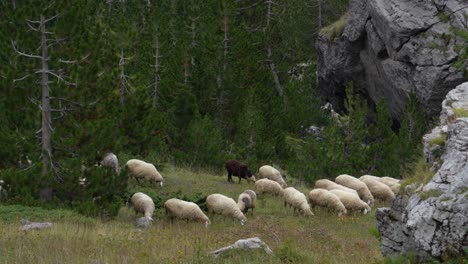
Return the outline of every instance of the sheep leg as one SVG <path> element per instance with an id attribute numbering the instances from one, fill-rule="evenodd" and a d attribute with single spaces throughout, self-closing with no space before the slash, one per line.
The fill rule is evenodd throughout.
<path id="1" fill-rule="evenodd" d="M 239 177 L 239 182 L 238 183 L 240 184 L 242 177 L 241 176 L 237 176 Z"/>
<path id="2" fill-rule="evenodd" d="M 228 182 L 232 182 L 232 176 L 231 172 L 228 172 Z"/>

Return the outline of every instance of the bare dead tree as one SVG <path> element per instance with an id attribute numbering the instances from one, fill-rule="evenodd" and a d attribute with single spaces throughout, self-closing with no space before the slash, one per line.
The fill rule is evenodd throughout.
<path id="1" fill-rule="evenodd" d="M 272 54 L 271 47 L 268 43 L 267 52 L 267 60 L 274 79 L 276 91 L 281 98 L 283 95 L 283 88 L 281 84 L 275 64 L 272 58 Z"/>
<path id="2" fill-rule="evenodd" d="M 192 17 L 190 18 L 191 22 L 190 28 L 191 34 L 191 46 L 194 47 L 197 45 L 196 40 L 196 20 L 199 18 L 194 18 Z"/>
<path id="3" fill-rule="evenodd" d="M 283 88 L 281 84 L 275 64 L 272 57 L 272 50 L 270 41 L 268 41 L 267 46 L 267 61 L 271 72 L 275 83 L 275 87 L 277 92 L 280 97 L 283 97 Z M 267 0 L 265 3 L 267 4 L 266 23 L 266 25 L 263 30 L 263 32 L 265 35 L 268 29 L 269 29 L 273 14 L 272 10 L 273 0 Z"/>
<path id="4" fill-rule="evenodd" d="M 272 10 L 273 0 L 268 0 L 264 2 L 267 4 L 266 23 L 266 24 L 263 30 L 264 32 L 270 27 L 270 23 L 273 15 Z"/>
<path id="5" fill-rule="evenodd" d="M 160 45 L 158 36 L 156 36 L 155 41 L 155 62 L 154 67 L 155 71 L 154 82 L 153 101 L 153 106 L 156 107 L 158 106 L 158 100 L 159 86 L 160 74 L 159 76 L 161 66 L 160 63 L 160 58 L 162 57 L 160 54 Z"/>
<path id="6" fill-rule="evenodd" d="M 52 170 L 55 174 L 57 180 L 61 180 L 59 168 L 53 159 L 52 134 L 54 130 L 52 124 L 52 112 L 58 112 L 63 114 L 70 109 L 65 108 L 55 109 L 51 108 L 50 84 L 49 75 L 53 76 L 60 82 L 75 86 L 77 84 L 65 80 L 65 76 L 63 74 L 63 70 L 53 71 L 49 69 L 49 65 L 50 57 L 47 49 L 51 46 L 61 41 L 60 40 L 54 39 L 49 39 L 48 36 L 54 33 L 46 30 L 46 24 L 57 17 L 57 15 L 47 19 L 42 15 L 40 15 L 40 20 L 38 21 L 27 20 L 27 24 L 30 29 L 41 34 L 40 43 L 41 55 L 28 54 L 18 50 L 14 41 L 11 41 L 14 51 L 21 56 L 37 59 L 41 60 L 41 68 L 35 72 L 41 75 L 40 80 L 42 93 L 41 100 L 39 107 L 42 115 L 41 128 L 37 133 L 40 134 L 41 144 L 41 159 L 43 167 L 42 172 L 42 176 L 44 176 Z M 27 75 L 23 77 L 15 80 L 13 82 L 23 80 L 31 75 Z M 61 61 L 70 62 L 70 61 L 58 59 Z"/>
<path id="7" fill-rule="evenodd" d="M 120 70 L 119 82 L 120 100 L 120 104 L 123 105 L 125 104 L 125 94 L 129 92 L 128 88 L 129 84 L 128 83 L 128 77 L 125 73 L 125 61 L 129 59 L 124 57 L 124 52 L 123 48 L 121 48 L 119 64 Z"/>
<path id="8" fill-rule="evenodd" d="M 187 87 L 189 87 L 190 82 L 189 77 L 190 79 L 190 56 L 187 52 L 184 57 L 184 85 Z"/>
<path id="9" fill-rule="evenodd" d="M 227 67 L 227 57 L 229 45 L 229 39 L 228 35 L 229 29 L 228 22 L 229 18 L 228 17 L 227 12 L 225 12 L 223 18 L 223 29 L 224 35 L 223 44 L 224 48 L 223 53 L 223 71 L 226 71 Z"/>

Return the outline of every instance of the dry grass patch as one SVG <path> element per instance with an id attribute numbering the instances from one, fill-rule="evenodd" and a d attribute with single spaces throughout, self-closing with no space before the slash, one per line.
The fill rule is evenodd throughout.
<path id="1" fill-rule="evenodd" d="M 319 208 L 314 209 L 315 216 L 310 218 L 294 215 L 291 209 L 284 208 L 282 198 L 267 196 L 259 196 L 254 215 L 247 214 L 248 222 L 243 226 L 236 220 L 209 215 L 213 223 L 206 230 L 202 224 L 182 221 L 175 221 L 173 225 L 164 215 L 162 207 L 157 209 L 153 226 L 146 230 L 139 231 L 132 225 L 135 217 L 131 210 L 123 207 L 114 220 L 106 222 L 97 219 L 63 218 L 52 220 L 56 224 L 53 228 L 39 231 L 23 232 L 19 231 L 19 222 L 0 221 L 0 263 L 100 263 L 157 263 L 373 263 L 383 261 L 378 242 L 369 232 L 369 228 L 375 228 L 374 215 L 354 215 L 338 218 L 335 213 Z M 132 188 L 168 194 L 178 191 L 190 194 L 201 192 L 207 195 L 216 192 L 222 193 L 237 199 L 238 194 L 248 188 L 253 189 L 253 185 L 243 181 L 241 185 L 237 184 L 228 184 L 226 176 L 193 173 L 182 169 L 169 167 L 164 171 L 165 185 L 163 189 L 157 187 L 145 186 L 141 188 L 134 186 Z M 270 256 L 261 251 L 252 251 L 238 250 L 224 254 L 216 258 L 209 256 L 207 252 L 229 245 L 242 238 L 246 238 L 258 236 L 268 244 L 276 255 Z M 302 191 L 310 190 L 308 186 L 297 186 Z"/>

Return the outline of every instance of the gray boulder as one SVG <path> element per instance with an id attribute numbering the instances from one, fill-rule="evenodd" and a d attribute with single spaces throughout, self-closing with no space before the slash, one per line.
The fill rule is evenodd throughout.
<path id="1" fill-rule="evenodd" d="M 386 256 L 395 256 L 401 253 L 414 252 L 422 260 L 430 256 L 441 259 L 447 256 L 464 256 L 468 250 L 468 139 L 468 117 L 459 117 L 450 115 L 440 119 L 444 121 L 441 127 L 446 127 L 446 140 L 443 154 L 440 160 L 440 167 L 433 177 L 427 184 L 420 186 L 408 186 L 403 193 L 397 197 L 390 208 L 379 208 L 376 213 L 377 226 L 382 238 L 381 243 L 382 253 Z M 468 89 L 468 83 L 464 83 L 448 94 L 447 99 L 456 94 L 465 94 L 465 97 L 457 97 L 460 103 L 468 103 L 468 93 L 462 92 Z M 445 100 L 443 107 L 447 112 Z M 453 102 L 452 106 L 458 103 Z"/>
<path id="2" fill-rule="evenodd" d="M 341 35 L 332 40 L 325 34 L 318 37 L 316 44 L 318 59 L 318 86 L 323 103 L 330 102 L 338 112 L 344 109 L 343 102 L 345 94 L 345 85 L 352 81 L 355 88 L 371 102 L 376 103 L 381 96 L 385 98 L 392 116 L 397 117 L 403 111 L 407 95 L 414 90 L 417 97 L 429 115 L 437 115 L 440 111 L 440 104 L 449 90 L 461 83 L 468 81 L 468 77 L 462 70 L 468 68 L 468 61 L 463 61 L 459 67 L 454 66 L 467 43 L 463 38 L 454 34 L 454 30 L 467 30 L 467 20 L 468 6 L 464 0 L 412 1 L 408 0 L 350 0 L 349 15 Z"/>

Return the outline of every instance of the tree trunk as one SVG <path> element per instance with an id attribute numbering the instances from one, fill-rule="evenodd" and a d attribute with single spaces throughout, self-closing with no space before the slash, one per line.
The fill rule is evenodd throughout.
<path id="1" fill-rule="evenodd" d="M 49 69 L 48 62 L 49 60 L 47 46 L 47 40 L 45 24 L 46 23 L 45 19 L 42 14 L 40 17 L 41 45 L 42 55 L 41 85 L 42 87 L 42 115 L 41 138 L 42 142 L 41 155 L 42 163 L 43 165 L 42 176 L 46 175 L 50 171 L 52 160 L 52 147 L 51 143 L 52 125 L 51 114 L 49 82 L 48 75 Z"/>
<path id="2" fill-rule="evenodd" d="M 159 75 L 160 63 L 159 61 L 160 55 L 159 56 L 160 52 L 159 39 L 156 35 L 155 44 L 155 66 L 154 64 L 155 70 L 154 84 L 153 99 L 153 106 L 156 107 L 158 106 L 159 81 L 160 77 Z"/>

